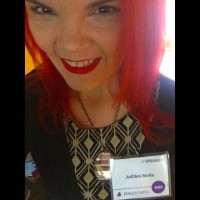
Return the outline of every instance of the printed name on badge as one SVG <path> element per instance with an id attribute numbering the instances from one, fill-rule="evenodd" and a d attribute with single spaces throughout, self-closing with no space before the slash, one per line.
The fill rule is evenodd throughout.
<path id="1" fill-rule="evenodd" d="M 171 184 L 170 173 L 169 160 L 169 156 L 168 152 L 163 152 L 165 153 L 154 154 L 137 157 L 133 158 L 129 158 L 111 159 L 110 162 L 111 180 L 112 192 L 113 200 L 137 199 L 170 196 L 171 194 Z"/>

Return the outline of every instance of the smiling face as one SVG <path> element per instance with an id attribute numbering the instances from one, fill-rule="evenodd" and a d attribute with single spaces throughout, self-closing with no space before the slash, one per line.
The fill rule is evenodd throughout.
<path id="1" fill-rule="evenodd" d="M 26 0 L 26 7 L 28 12 L 30 29 L 35 40 L 38 45 L 47 55 L 66 82 L 72 89 L 81 91 L 94 89 L 103 85 L 106 85 L 110 79 L 115 73 L 120 64 L 119 47 L 120 49 L 119 41 L 121 16 L 119 0 L 38 0 Z"/>

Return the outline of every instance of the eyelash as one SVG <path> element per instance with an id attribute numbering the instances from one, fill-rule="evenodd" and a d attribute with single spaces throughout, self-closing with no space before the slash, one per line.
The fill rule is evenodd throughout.
<path id="1" fill-rule="evenodd" d="M 101 15 L 104 16 L 112 14 L 115 14 L 116 12 L 120 12 L 120 9 L 114 6 L 104 5 L 102 6 L 101 6 L 92 13 L 93 14 Z"/>
<path id="2" fill-rule="evenodd" d="M 42 15 L 55 15 L 56 13 L 52 10 L 50 8 L 43 6 L 38 6 L 40 5 L 31 7 L 31 10 L 37 14 Z"/>
<path id="3" fill-rule="evenodd" d="M 118 12 L 120 12 L 120 9 L 118 7 L 106 5 L 104 5 L 99 7 L 89 15 L 96 15 L 105 16 L 117 13 Z M 51 9 L 47 7 L 38 5 L 36 6 L 31 7 L 31 10 L 37 14 L 42 15 L 56 15 L 56 13 Z"/>

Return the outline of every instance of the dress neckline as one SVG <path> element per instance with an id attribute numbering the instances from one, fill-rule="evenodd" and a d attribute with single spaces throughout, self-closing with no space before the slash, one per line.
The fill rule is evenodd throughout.
<path id="1" fill-rule="evenodd" d="M 123 116 L 114 122 L 108 125 L 107 125 L 100 127 L 95 127 L 83 126 L 79 124 L 74 120 L 72 119 L 74 118 L 70 117 L 67 119 L 66 126 L 66 128 L 68 124 L 71 123 L 78 129 L 87 130 L 102 129 L 108 128 L 109 127 L 114 126 L 118 124 L 119 124 L 119 122 L 123 121 L 129 116 L 133 116 L 131 117 L 135 118 L 136 121 L 138 121 L 134 115 L 130 112 L 127 113 Z"/>

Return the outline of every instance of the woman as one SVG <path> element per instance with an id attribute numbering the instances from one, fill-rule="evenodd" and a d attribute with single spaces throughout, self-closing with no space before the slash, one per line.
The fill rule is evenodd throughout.
<path id="1" fill-rule="evenodd" d="M 36 69 L 26 76 L 26 154 L 30 151 L 40 172 L 42 182 L 47 199 L 71 200 L 86 199 L 111 199 L 112 189 L 109 180 L 100 180 L 97 163 L 105 151 L 108 157 L 134 157 L 147 153 L 169 152 L 171 176 L 174 179 L 174 151 L 173 146 L 174 128 L 174 82 L 159 74 L 159 68 L 164 50 L 165 22 L 165 0 L 44 0 L 26 0 L 25 24 L 26 28 L 26 45 L 33 59 Z M 174 180 L 172 180 L 172 195 L 165 198 L 174 200 Z"/>

